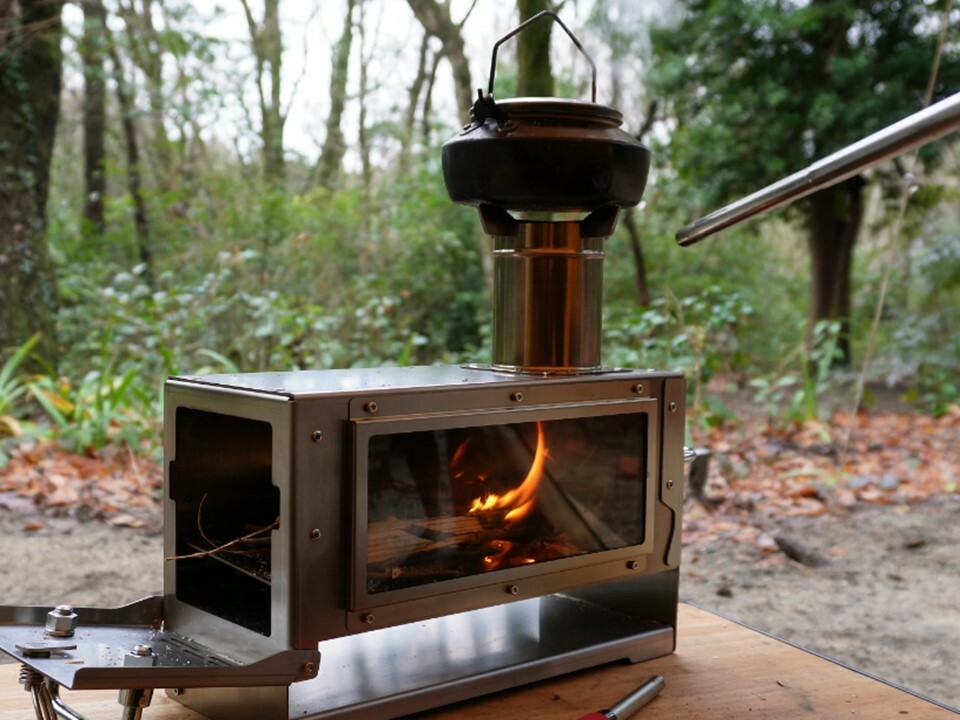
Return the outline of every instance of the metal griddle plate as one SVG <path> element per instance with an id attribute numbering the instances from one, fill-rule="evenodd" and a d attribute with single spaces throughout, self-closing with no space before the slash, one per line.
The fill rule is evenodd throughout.
<path id="1" fill-rule="evenodd" d="M 317 676 L 321 654 L 315 650 L 288 650 L 248 662 L 237 661 L 178 634 L 162 629 L 163 605 L 162 597 L 154 596 L 120 608 L 76 608 L 79 624 L 73 638 L 51 638 L 44 632 L 48 607 L 0 607 L 0 650 L 71 690 L 97 689 L 283 686 Z M 130 657 L 130 651 L 138 644 L 151 646 L 155 660 L 152 666 L 143 666 L 143 659 Z M 21 649 L 39 645 L 51 648 L 49 657 L 26 657 Z"/>

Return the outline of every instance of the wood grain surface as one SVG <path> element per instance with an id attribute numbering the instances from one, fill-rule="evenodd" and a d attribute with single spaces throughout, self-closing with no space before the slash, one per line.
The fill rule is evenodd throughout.
<path id="1" fill-rule="evenodd" d="M 637 720 L 745 720 L 836 719 L 957 720 L 959 714 L 879 681 L 695 607 L 680 606 L 680 638 L 676 654 L 636 665 L 615 664 L 414 716 L 423 720 L 576 720 L 589 713 L 611 705 L 653 674 L 663 675 L 667 685 L 662 694 L 635 716 Z M 34 717 L 29 695 L 17 684 L 17 665 L 0 665 L 0 720 L 27 720 Z M 69 705 L 88 720 L 115 720 L 121 716 L 116 691 L 63 692 Z M 158 691 L 151 707 L 143 712 L 143 720 L 203 720 L 200 716 L 180 706 Z"/>

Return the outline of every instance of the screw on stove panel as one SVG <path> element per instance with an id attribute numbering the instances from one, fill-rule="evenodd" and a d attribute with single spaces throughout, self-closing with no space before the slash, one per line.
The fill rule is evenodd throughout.
<path id="1" fill-rule="evenodd" d="M 156 662 L 156 658 L 151 647 L 145 644 L 136 644 L 133 649 L 124 656 L 123 665 L 126 667 L 150 667 L 154 666 Z"/>

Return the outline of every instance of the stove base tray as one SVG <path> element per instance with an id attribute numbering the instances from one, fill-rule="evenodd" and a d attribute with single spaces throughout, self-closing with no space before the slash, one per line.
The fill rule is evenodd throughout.
<path id="1" fill-rule="evenodd" d="M 265 717 L 307 720 L 387 720 L 614 661 L 639 662 L 671 653 L 675 646 L 675 627 L 638 618 L 567 595 L 553 595 L 324 642 L 319 647 L 323 658 L 318 678 L 283 688 L 191 688 L 180 692 L 175 699 L 214 720 L 260 720 Z"/>

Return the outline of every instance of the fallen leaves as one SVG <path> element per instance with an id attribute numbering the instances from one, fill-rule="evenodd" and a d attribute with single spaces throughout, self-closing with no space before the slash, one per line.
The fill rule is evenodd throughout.
<path id="1" fill-rule="evenodd" d="M 94 458 L 64 452 L 51 443 L 25 444 L 12 453 L 10 461 L 0 474 L 0 507 L 26 516 L 30 508 L 46 517 L 104 521 L 112 525 L 132 527 L 158 527 L 163 484 L 162 471 L 155 462 L 135 455 L 127 449 L 110 448 Z M 45 528 L 42 518 L 29 517 L 22 527 L 23 531 L 32 532 Z"/>
<path id="2" fill-rule="evenodd" d="M 776 543 L 775 521 L 785 518 L 850 512 L 863 505 L 888 505 L 905 510 L 935 494 L 956 493 L 960 474 L 960 406 L 939 418 L 911 414 L 858 414 L 848 451 L 844 454 L 840 438 L 845 438 L 851 417 L 839 414 L 829 423 L 814 422 L 777 431 L 759 421 L 737 427 L 728 426 L 694 434 L 695 444 L 713 451 L 704 496 L 711 509 L 690 502 L 685 515 L 683 541 L 686 547 L 711 539 L 726 539 L 774 563 L 784 558 Z M 102 521 L 117 526 L 159 529 L 163 471 L 157 463 L 122 448 L 109 448 L 96 457 L 69 454 L 48 443 L 20 445 L 0 475 L 0 508 L 24 519 L 23 531 L 32 532 L 44 529 L 46 517 Z"/>
<path id="3" fill-rule="evenodd" d="M 905 509 L 932 496 L 956 492 L 960 472 L 960 406 L 937 418 L 910 413 L 858 414 L 855 419 L 848 449 L 842 446 L 851 422 L 850 415 L 838 414 L 828 424 L 817 421 L 778 431 L 759 421 L 736 428 L 728 426 L 693 435 L 695 444 L 713 450 L 704 496 L 714 511 L 709 513 L 698 505 L 689 504 L 685 515 L 683 545 L 701 545 L 705 540 L 722 538 L 750 548 L 754 554 L 769 555 L 777 551 L 772 525 L 776 519 L 850 512 L 863 505 L 889 505 Z"/>

